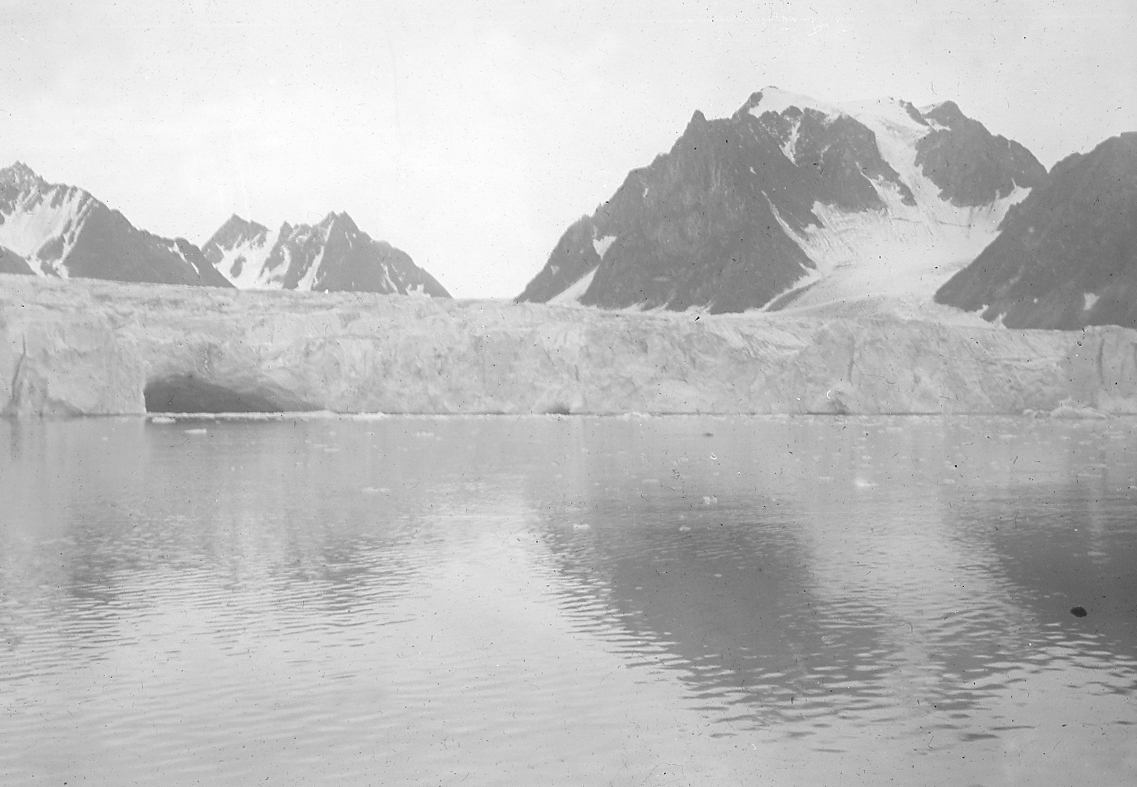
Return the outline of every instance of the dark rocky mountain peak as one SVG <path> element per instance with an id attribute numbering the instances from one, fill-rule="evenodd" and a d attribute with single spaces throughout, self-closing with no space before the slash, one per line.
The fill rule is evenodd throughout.
<path id="1" fill-rule="evenodd" d="M 1007 214 L 1000 234 L 973 262 L 954 276 L 936 293 L 936 301 L 970 311 L 982 310 L 982 316 L 1013 328 L 1079 328 L 1086 325 L 1111 324 L 1137 327 L 1137 132 L 1128 132 L 1102 142 L 1088 154 L 1073 154 L 1054 165 L 1045 183 Z"/>
<path id="2" fill-rule="evenodd" d="M 203 247 L 207 257 L 214 261 L 211 256 L 209 250 L 256 238 L 262 238 L 268 234 L 268 228 L 256 222 L 248 221 L 234 213 L 210 238 Z"/>
<path id="3" fill-rule="evenodd" d="M 523 301 L 564 300 L 608 308 L 629 307 L 731 311 L 785 305 L 787 295 L 810 287 L 859 258 L 881 266 L 902 259 L 926 260 L 933 276 L 948 254 L 953 264 L 965 264 L 960 255 L 975 254 L 991 236 L 1006 207 L 998 201 L 1035 184 L 1046 174 L 1027 151 L 989 133 L 953 106 L 932 109 L 962 131 L 931 121 L 909 102 L 890 100 L 840 107 L 770 87 L 754 92 L 729 118 L 709 119 L 696 110 L 672 148 L 644 168 L 633 170 L 613 196 L 592 215 L 574 222 L 560 239 L 545 266 L 518 297 Z M 991 208 L 979 215 L 972 208 Z"/>
<path id="4" fill-rule="evenodd" d="M 924 111 L 923 116 L 938 126 L 918 141 L 916 162 L 926 176 L 941 188 L 940 197 L 959 206 L 977 206 L 1011 195 L 1016 188 L 1036 188 L 1046 179 L 1046 169 L 1024 146 L 999 135 L 993 135 L 979 121 L 966 117 L 953 101 L 945 101 Z"/>
<path id="5" fill-rule="evenodd" d="M 318 291 L 363 291 L 393 294 L 422 294 L 438 297 L 449 297 L 447 291 L 430 275 L 416 266 L 408 255 L 385 242 L 374 240 L 360 229 L 347 212 L 331 211 L 315 224 L 291 224 L 285 221 L 276 232 L 270 232 L 261 225 L 241 220 L 239 224 L 231 219 L 219 229 L 204 247 L 205 255 L 235 286 L 250 289 L 284 289 Z"/>
<path id="6" fill-rule="evenodd" d="M 47 183 L 25 164 L 18 162 L 0 172 L 0 245 L 23 260 L 27 271 L 42 276 L 95 278 L 120 281 L 198 285 L 229 287 L 229 283 L 205 260 L 200 251 L 186 240 L 163 238 L 135 228 L 119 211 L 113 210 L 82 189 L 73 186 Z M 25 268 L 10 260 L 3 267 L 25 273 Z"/>
<path id="7" fill-rule="evenodd" d="M 42 178 L 23 162 L 17 161 L 10 166 L 0 170 L 0 188 L 9 189 L 15 188 L 20 189 L 46 185 Z"/>
<path id="8" fill-rule="evenodd" d="M 346 234 L 353 235 L 361 233 L 360 229 L 348 213 L 346 211 L 338 213 L 332 212 L 328 213 L 318 226 L 329 231 L 333 228 L 338 231 Z"/>
<path id="9" fill-rule="evenodd" d="M 948 100 L 943 102 L 926 107 L 922 113 L 925 119 L 929 119 L 939 124 L 950 128 L 959 125 L 976 122 L 966 116 L 954 101 Z"/>

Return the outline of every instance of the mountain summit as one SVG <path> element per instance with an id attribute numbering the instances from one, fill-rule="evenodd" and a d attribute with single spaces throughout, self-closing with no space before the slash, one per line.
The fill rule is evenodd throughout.
<path id="1" fill-rule="evenodd" d="M 359 228 L 347 213 L 332 212 L 316 225 L 283 223 L 275 232 L 260 224 L 234 215 L 219 228 L 203 247 L 204 256 L 234 285 L 243 289 L 282 289 L 308 291 L 363 291 L 393 294 L 421 294 L 436 297 L 450 297 L 447 291 L 428 273 L 415 265 L 409 255 L 385 242 L 374 240 Z"/>
<path id="2" fill-rule="evenodd" d="M 135 228 L 125 217 L 78 187 L 48 183 L 24 163 L 18 162 L 0 171 L 0 272 L 65 278 L 80 277 L 136 282 L 318 291 L 362 291 L 449 297 L 447 291 L 429 274 L 417 267 L 406 253 L 361 231 L 347 213 L 329 213 L 318 225 L 283 225 L 276 231 L 234 215 L 210 238 L 203 250 L 183 238 L 166 239 Z"/>
<path id="3" fill-rule="evenodd" d="M 729 118 L 710 120 L 697 111 L 672 149 L 641 169 L 633 170 L 610 200 L 568 228 L 544 266 L 517 300 L 571 302 L 610 308 L 704 308 L 714 312 L 799 308 L 885 297 L 925 303 L 951 274 L 972 260 L 994 237 L 1006 210 L 1045 180 L 1046 170 L 1024 146 L 989 132 L 949 102 L 922 108 L 896 98 L 833 106 L 771 87 L 755 93 Z"/>
<path id="4" fill-rule="evenodd" d="M 31 274 L 64 278 L 79 277 L 135 282 L 204 285 L 226 287 L 231 286 L 205 259 L 198 248 L 182 238 L 168 239 L 135 228 L 120 212 L 111 209 L 84 190 L 73 186 L 48 183 L 25 164 L 18 162 L 0 171 L 0 272 Z"/>
<path id="5" fill-rule="evenodd" d="M 935 294 L 938 302 L 981 313 L 987 320 L 1000 320 L 1006 327 L 1077 329 L 1086 325 L 1109 324 L 1137 327 L 1137 132 L 1129 132 L 1104 141 L 1088 154 L 1074 154 L 1060 161 L 1051 170 L 1047 183 L 1008 213 L 998 238 Z"/>

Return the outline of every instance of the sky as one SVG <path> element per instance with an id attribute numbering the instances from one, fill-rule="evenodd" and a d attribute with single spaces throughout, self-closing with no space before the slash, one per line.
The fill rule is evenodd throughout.
<path id="1" fill-rule="evenodd" d="M 770 85 L 832 103 L 892 95 L 922 106 L 950 99 L 991 130 L 1025 144 L 1046 166 L 1137 126 L 1137 5 L 1134 0 L 883 0 L 801 2 L 640 0 L 505 1 L 294 0 L 0 0 L 0 167 L 22 160 L 47 180 L 81 186 L 145 230 L 202 244 L 233 213 L 269 226 L 316 222 L 329 212 L 347 211 L 365 232 L 405 250 L 458 298 L 513 297 L 537 274 L 566 227 L 610 197 L 629 173 L 670 148 L 697 109 L 709 118 L 730 116 L 752 92 Z"/>

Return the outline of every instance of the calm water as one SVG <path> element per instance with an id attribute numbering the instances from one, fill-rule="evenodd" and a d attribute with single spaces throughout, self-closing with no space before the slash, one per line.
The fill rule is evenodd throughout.
<path id="1" fill-rule="evenodd" d="M 0 426 L 0 784 L 336 784 L 718 785 L 723 784 L 1137 784 L 1137 420 L 656 418 L 500 417 L 147 422 L 102 420 Z"/>

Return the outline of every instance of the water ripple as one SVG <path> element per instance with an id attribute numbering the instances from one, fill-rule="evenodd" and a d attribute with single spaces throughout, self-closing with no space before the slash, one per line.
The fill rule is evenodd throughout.
<path id="1" fill-rule="evenodd" d="M 15 438 L 0 460 L 0 481 L 8 515 L 0 531 L 0 779 L 5 785 L 84 776 L 93 783 L 228 784 L 260 782 L 351 783 L 837 783 L 854 768 L 863 783 L 888 783 L 898 757 L 921 782 L 998 783 L 1062 745 L 1078 768 L 1050 761 L 1052 778 L 1124 783 L 1137 771 L 1129 736 L 1137 691 L 1137 530 L 1130 515 L 1137 468 L 1128 426 L 982 419 L 390 419 L 376 421 L 224 422 L 187 447 L 177 429 L 115 420 L 38 426 Z"/>

